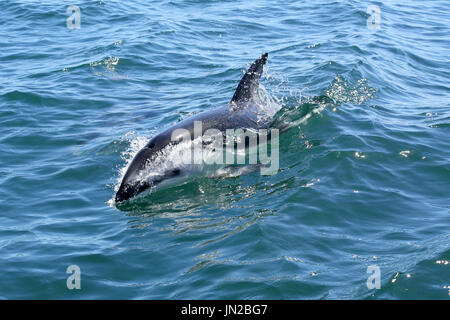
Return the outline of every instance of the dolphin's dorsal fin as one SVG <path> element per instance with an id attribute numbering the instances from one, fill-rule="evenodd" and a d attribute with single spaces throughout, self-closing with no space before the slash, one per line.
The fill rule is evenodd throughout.
<path id="1" fill-rule="evenodd" d="M 258 93 L 260 78 L 263 71 L 263 67 L 267 60 L 268 54 L 269 53 L 265 53 L 253 63 L 247 71 L 241 80 L 237 88 L 231 101 L 236 103 L 240 101 L 247 101 L 251 100 L 258 99 Z"/>

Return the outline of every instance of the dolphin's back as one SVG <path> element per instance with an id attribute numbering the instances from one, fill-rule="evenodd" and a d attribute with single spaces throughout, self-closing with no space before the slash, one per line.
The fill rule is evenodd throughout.
<path id="1" fill-rule="evenodd" d="M 202 134 L 209 129 L 215 129 L 224 132 L 228 129 L 235 129 L 239 128 L 248 129 L 258 129 L 262 124 L 258 122 L 257 112 L 253 110 L 257 106 L 251 106 L 248 104 L 239 108 L 235 108 L 230 104 L 206 111 L 184 120 L 157 135 L 149 141 L 146 147 L 154 148 L 155 150 L 163 148 L 168 144 L 172 142 L 172 134 L 175 130 L 180 129 L 188 130 L 191 134 L 191 139 L 194 139 L 194 130 L 195 122 L 200 122 L 202 130 L 201 134 Z"/>
<path id="2" fill-rule="evenodd" d="M 258 115 L 260 111 L 258 105 L 261 104 L 258 91 L 260 79 L 263 72 L 263 67 L 267 60 L 268 55 L 266 52 L 251 65 L 240 81 L 236 90 L 229 104 L 227 105 L 203 112 L 185 120 L 159 134 L 149 141 L 146 147 L 154 148 L 158 150 L 172 142 L 172 132 L 177 129 L 186 129 L 190 131 L 192 140 L 194 137 L 194 125 L 195 121 L 201 121 L 203 134 L 207 129 L 216 129 L 223 132 L 228 129 L 235 129 L 239 128 L 248 129 L 258 129 L 266 124 L 258 121 Z"/>

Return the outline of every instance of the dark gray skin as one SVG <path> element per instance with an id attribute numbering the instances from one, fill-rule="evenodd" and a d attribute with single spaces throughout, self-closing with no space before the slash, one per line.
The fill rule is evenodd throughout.
<path id="1" fill-rule="evenodd" d="M 156 155 L 156 153 L 169 145 L 177 143 L 172 138 L 173 131 L 177 129 L 187 129 L 191 134 L 191 138 L 194 139 L 194 121 L 202 121 L 202 133 L 209 129 L 217 129 L 224 132 L 228 129 L 236 129 L 240 128 L 249 129 L 259 129 L 267 126 L 267 123 L 261 123 L 257 121 L 257 105 L 261 103 L 258 93 L 259 85 L 259 81 L 263 71 L 263 67 L 267 60 L 268 55 L 266 52 L 252 64 L 241 80 L 232 99 L 229 104 L 204 112 L 180 122 L 151 139 L 144 148 L 137 153 L 124 176 L 115 198 L 116 203 L 131 199 L 142 192 L 164 180 L 180 174 L 180 170 L 175 169 L 170 172 L 166 172 L 163 176 L 154 177 L 151 181 L 136 181 L 132 179 L 135 174 L 145 169 L 147 165 Z"/>

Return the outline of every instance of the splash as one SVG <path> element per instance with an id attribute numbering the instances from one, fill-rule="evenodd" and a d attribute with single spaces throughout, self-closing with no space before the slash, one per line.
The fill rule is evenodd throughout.
<path id="1" fill-rule="evenodd" d="M 96 61 L 90 63 L 90 67 L 102 66 L 106 69 L 110 71 L 114 72 L 117 65 L 120 59 L 117 57 L 111 56 L 102 60 Z"/>
<path id="2" fill-rule="evenodd" d="M 89 66 L 91 70 L 95 75 L 100 76 L 105 76 L 113 80 L 129 79 L 128 75 L 120 75 L 116 68 L 119 64 L 120 58 L 113 56 L 108 57 L 101 60 L 90 62 Z M 120 45 L 121 41 L 114 43 L 114 45 Z"/>
<path id="3" fill-rule="evenodd" d="M 115 194 L 119 189 L 120 185 L 127 170 L 135 156 L 146 144 L 148 141 L 148 137 L 136 135 L 136 132 L 128 132 L 121 140 L 126 140 L 129 144 L 128 148 L 121 153 L 121 158 L 125 163 L 125 165 L 118 167 L 118 173 L 117 178 L 114 183 L 114 188 Z M 113 194 L 111 199 L 107 201 L 107 204 L 112 207 L 115 205 L 115 199 Z"/>
<path id="4" fill-rule="evenodd" d="M 369 86 L 367 80 L 363 78 L 358 80 L 355 86 L 351 86 L 347 80 L 341 75 L 337 75 L 330 86 L 325 92 L 325 95 L 336 102 L 341 103 L 351 103 L 359 105 L 373 98 L 377 90 Z"/>
<path id="5" fill-rule="evenodd" d="M 306 123 L 313 116 L 317 114 L 321 114 L 325 108 L 330 107 L 335 111 L 337 107 L 344 103 L 350 103 L 359 105 L 373 98 L 377 90 L 369 86 L 367 80 L 363 78 L 358 80 L 353 87 L 346 78 L 338 74 L 333 80 L 329 87 L 325 90 L 323 94 L 315 97 L 307 97 L 302 94 L 303 90 L 298 90 L 288 89 L 289 93 L 296 92 L 294 96 L 289 95 L 278 99 L 283 102 L 283 109 L 277 114 L 272 122 L 271 126 L 278 128 L 283 132 L 289 129 Z"/>
<path id="6" fill-rule="evenodd" d="M 262 85 L 260 85 L 259 95 L 262 103 L 258 105 L 259 111 L 257 115 L 257 119 L 258 123 L 268 123 L 273 117 L 282 107 L 282 100 L 275 95 L 271 93 Z"/>

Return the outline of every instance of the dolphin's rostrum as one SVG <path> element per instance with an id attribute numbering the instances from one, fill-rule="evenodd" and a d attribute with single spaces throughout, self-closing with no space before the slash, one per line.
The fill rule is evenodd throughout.
<path id="1" fill-rule="evenodd" d="M 260 79 L 263 71 L 263 67 L 267 60 L 269 54 L 265 53 L 252 64 L 243 77 L 238 86 L 230 102 L 226 105 L 204 112 L 200 113 L 177 124 L 157 135 L 148 142 L 146 146 L 137 153 L 127 170 L 123 178 L 115 197 L 115 202 L 121 202 L 132 198 L 153 186 L 158 184 L 165 180 L 177 177 L 183 174 L 183 169 L 175 167 L 170 167 L 155 174 L 148 175 L 149 168 L 164 152 L 164 150 L 176 144 L 172 135 L 176 129 L 184 129 L 189 131 L 193 136 L 195 123 L 199 121 L 202 123 L 202 128 L 203 132 L 209 129 L 216 129 L 224 133 L 227 129 L 235 129 L 239 128 L 250 129 L 255 129 L 266 128 L 270 119 L 260 117 L 261 107 L 263 103 L 260 98 L 258 92 Z"/>

